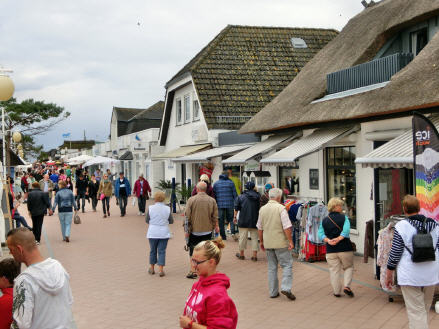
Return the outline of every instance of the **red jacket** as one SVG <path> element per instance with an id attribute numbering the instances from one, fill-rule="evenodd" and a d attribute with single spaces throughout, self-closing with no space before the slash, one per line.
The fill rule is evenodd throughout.
<path id="1" fill-rule="evenodd" d="M 230 286 L 230 280 L 225 274 L 217 273 L 205 278 L 203 276 L 194 284 L 187 300 L 184 310 L 184 314 L 199 324 L 207 326 L 208 329 L 236 329 L 238 317 L 237 311 L 234 303 L 228 295 L 227 290 Z"/>
<path id="2" fill-rule="evenodd" d="M 12 316 L 13 294 L 13 288 L 4 288 L 6 289 L 1 289 L 3 294 L 0 298 L 0 329 L 9 329 L 11 325 L 12 321 Z"/>
<path id="3" fill-rule="evenodd" d="M 133 191 L 133 195 L 134 194 L 138 197 L 140 197 L 141 190 L 140 179 L 138 179 L 135 183 Z M 147 180 L 143 178 L 143 196 L 147 196 L 149 194 L 147 194 L 148 192 L 151 193 L 151 189 L 149 184 Z"/>

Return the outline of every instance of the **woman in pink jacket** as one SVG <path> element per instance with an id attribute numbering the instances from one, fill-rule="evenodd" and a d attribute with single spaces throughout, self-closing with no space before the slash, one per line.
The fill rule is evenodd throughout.
<path id="1" fill-rule="evenodd" d="M 216 269 L 221 257 L 221 250 L 225 245 L 221 238 L 219 237 L 211 242 L 210 240 L 201 242 L 196 246 L 191 260 L 200 278 L 193 286 L 186 303 L 183 314 L 180 318 L 180 327 L 192 329 L 236 329 L 238 317 L 237 311 L 234 303 L 228 295 L 227 290 L 230 286 L 230 279 L 224 274 L 216 272 Z"/>

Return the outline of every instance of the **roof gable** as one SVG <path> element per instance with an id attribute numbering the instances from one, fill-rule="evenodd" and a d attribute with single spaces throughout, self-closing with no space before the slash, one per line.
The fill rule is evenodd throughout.
<path id="1" fill-rule="evenodd" d="M 229 25 L 223 30 L 167 83 L 167 87 L 190 74 L 194 83 L 201 109 L 209 129 L 238 129 L 247 120 L 258 112 L 291 82 L 309 60 L 332 39 L 337 35 L 337 31 L 330 29 L 289 28 L 242 26 Z M 308 48 L 293 48 L 291 41 L 292 37 L 301 38 L 307 43 Z M 166 113 L 170 110 L 171 106 L 167 106 Z M 166 114 L 164 121 L 170 120 Z M 244 120 L 236 119 L 243 116 Z M 164 122 L 164 128 L 169 126 Z M 169 97 L 170 90 L 168 90 L 168 103 Z"/>
<path id="2" fill-rule="evenodd" d="M 439 14 L 439 1 L 427 0 L 386 0 L 366 9 L 349 21 L 341 33 L 310 61 L 298 76 L 271 102 L 261 111 L 242 127 L 240 133 L 265 132 L 325 122 L 346 120 L 406 111 L 439 102 L 439 96 L 433 91 L 437 90 L 439 81 L 437 71 L 439 67 L 439 38 L 437 34 L 413 61 L 405 68 L 392 77 L 391 81 L 385 87 L 353 96 L 316 103 L 311 102 L 324 96 L 326 91 L 326 75 L 373 59 L 382 46 L 394 35 L 407 27 Z"/>
<path id="3" fill-rule="evenodd" d="M 160 101 L 150 107 L 146 109 L 118 108 L 114 108 L 114 113 L 116 113 L 117 121 L 117 126 L 118 136 L 122 136 L 140 131 L 151 128 L 160 128 L 162 116 L 163 116 L 164 102 Z"/>

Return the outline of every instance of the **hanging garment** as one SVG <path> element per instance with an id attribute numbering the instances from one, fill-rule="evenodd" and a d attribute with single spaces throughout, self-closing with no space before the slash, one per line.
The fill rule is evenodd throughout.
<path id="1" fill-rule="evenodd" d="M 383 229 L 379 231 L 377 242 L 377 265 L 381 267 L 380 274 L 380 283 L 383 290 L 389 292 L 396 292 L 399 288 L 395 285 L 391 286 L 390 288 L 386 287 L 386 268 L 392 244 L 393 237 L 394 231 L 394 223 L 392 222 Z"/>
<path id="2" fill-rule="evenodd" d="M 320 203 L 313 206 L 309 209 L 307 221 L 306 225 L 307 229 L 308 238 L 312 243 L 319 244 L 323 244 L 323 241 L 319 238 L 318 233 L 321 221 L 328 215 L 328 211 L 326 206 Z"/>

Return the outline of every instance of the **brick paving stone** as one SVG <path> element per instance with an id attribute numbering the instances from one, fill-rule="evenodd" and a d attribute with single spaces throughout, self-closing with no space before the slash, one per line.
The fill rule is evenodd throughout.
<path id="1" fill-rule="evenodd" d="M 70 274 L 74 301 L 73 309 L 76 326 L 80 329 L 125 329 L 178 328 L 178 318 L 181 313 L 188 294 L 194 281 L 185 278 L 188 268 L 188 254 L 183 250 L 184 240 L 181 214 L 174 215 L 175 223 L 170 227 L 175 236 L 168 243 L 165 272 L 166 276 L 161 278 L 156 274 L 151 276 L 147 274 L 149 245 L 146 236 L 147 227 L 143 217 L 137 215 L 137 208 L 128 203 L 127 216 L 121 217 L 113 198 L 111 205 L 111 216 L 104 220 L 98 204 L 98 212 L 92 212 L 90 204 L 86 203 L 86 214 L 81 214 L 82 224 L 72 226 L 71 242 L 67 244 L 62 239 L 57 215 L 45 217 L 44 227 L 49 244 L 44 239 L 40 247 L 43 254 L 47 256 L 51 254 L 63 264 Z M 293 291 L 298 300 L 290 301 L 283 296 L 272 300 L 268 296 L 266 256 L 259 252 L 258 262 L 249 261 L 250 249 L 246 253 L 247 260 L 238 260 L 234 255 L 237 251 L 237 243 L 228 239 L 219 268 L 231 278 L 229 293 L 237 307 L 239 316 L 238 329 L 343 328 L 400 328 L 409 327 L 402 298 L 396 298 L 394 303 L 389 303 L 387 295 L 379 290 L 379 282 L 373 278 L 373 262 L 364 265 L 361 257 L 356 257 L 353 288 L 356 295 L 353 299 L 344 296 L 336 299 L 332 294 L 326 262 L 310 263 L 293 262 Z M 439 315 L 430 311 L 430 328 L 439 328 Z M 27 213 L 24 207 L 20 213 Z"/>

